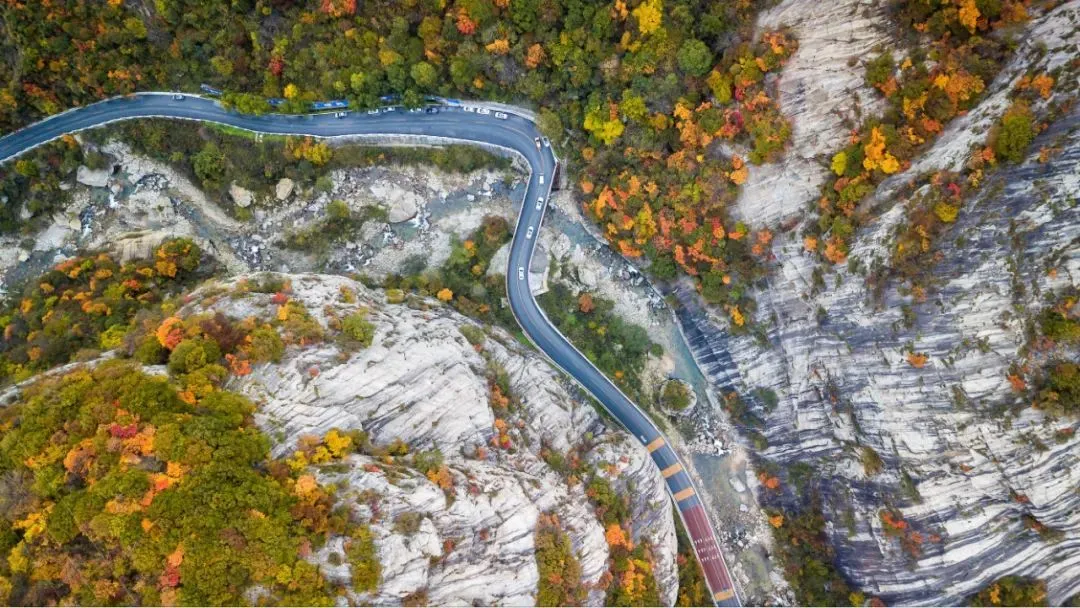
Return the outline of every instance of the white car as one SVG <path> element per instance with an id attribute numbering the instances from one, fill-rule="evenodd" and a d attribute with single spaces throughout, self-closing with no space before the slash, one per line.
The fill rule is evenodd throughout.
<path id="1" fill-rule="evenodd" d="M 508 118 L 508 114 L 501 112 L 495 112 L 494 116 L 498 119 L 502 119 L 504 120 Z"/>
<path id="2" fill-rule="evenodd" d="M 534 233 L 534 227 L 530 226 L 527 231 L 526 236 L 527 239 L 531 239 Z"/>
<path id="3" fill-rule="evenodd" d="M 473 113 L 477 113 L 477 108 L 469 106 L 466 106 L 463 108 L 465 112 Z"/>
<path id="4" fill-rule="evenodd" d="M 367 111 L 368 116 L 369 115 L 377 115 L 381 113 L 381 110 L 377 109 L 372 109 Z"/>
<path id="5" fill-rule="evenodd" d="M 340 119 L 345 118 L 348 114 L 348 112 L 342 111 L 343 112 L 338 112 L 335 114 L 336 118 Z"/>
<path id="6" fill-rule="evenodd" d="M 534 143 L 537 149 L 540 150 L 541 148 L 541 141 L 539 137 L 534 137 Z"/>
<path id="7" fill-rule="evenodd" d="M 547 137 L 543 137 L 542 140 L 544 148 L 545 147 L 550 147 L 550 141 Z"/>
<path id="8" fill-rule="evenodd" d="M 545 177 L 542 173 L 540 176 L 539 174 L 539 185 L 544 185 L 545 183 Z"/>
<path id="9" fill-rule="evenodd" d="M 544 198 L 542 197 L 538 197 L 537 202 L 535 208 L 536 210 L 540 210 L 543 208 L 544 202 Z"/>
<path id="10" fill-rule="evenodd" d="M 525 278 L 525 272 L 523 267 L 519 267 L 518 270 L 518 279 L 520 280 L 524 280 Z"/>
<path id="11" fill-rule="evenodd" d="M 181 94 L 175 94 L 172 96 L 173 100 L 182 101 L 185 97 Z"/>
<path id="12" fill-rule="evenodd" d="M 481 115 L 487 115 L 491 114 L 491 110 L 487 108 L 481 107 L 477 108 L 476 112 Z"/>

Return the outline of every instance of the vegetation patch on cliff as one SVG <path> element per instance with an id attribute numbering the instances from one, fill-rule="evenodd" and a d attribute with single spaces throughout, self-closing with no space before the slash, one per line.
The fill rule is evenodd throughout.
<path id="1" fill-rule="evenodd" d="M 830 179 L 823 185 L 817 205 L 818 221 L 807 225 L 804 242 L 806 249 L 834 264 L 846 261 L 852 236 L 868 214 L 858 206 L 887 177 L 908 168 L 917 154 L 939 136 L 947 122 L 973 108 L 1014 48 L 1006 34 L 1010 27 L 1027 20 L 1026 1 L 966 2 L 959 11 L 953 3 L 904 1 L 894 5 L 896 20 L 911 39 L 912 51 L 898 63 L 890 52 L 884 52 L 866 63 L 866 82 L 880 92 L 889 105 L 884 115 L 866 118 L 843 148 L 832 157 Z M 1019 135 L 1020 122 L 1012 120 L 999 141 L 1012 159 L 1025 136 Z M 941 206 L 935 210 L 945 223 L 955 220 L 955 212 Z"/>
<path id="2" fill-rule="evenodd" d="M 1016 576 L 1006 576 L 995 581 L 980 591 L 970 599 L 969 605 L 980 607 L 997 607 L 1047 606 L 1047 596 L 1046 585 L 1044 581 Z"/>
<path id="3" fill-rule="evenodd" d="M 21 293 L 0 312 L 0 383 L 25 380 L 38 371 L 120 346 L 139 311 L 157 308 L 167 296 L 190 284 L 200 270 L 201 250 L 188 239 L 175 239 L 164 243 L 156 249 L 154 259 L 138 260 L 122 263 L 105 253 L 67 259 L 37 279 L 29 282 Z"/>
<path id="4" fill-rule="evenodd" d="M 0 478 L 7 489 L 0 527 L 6 560 L 1 565 L 6 603 L 149 604 L 240 604 L 247 587 L 258 583 L 268 590 L 274 604 L 331 604 L 327 584 L 314 566 L 301 559 L 313 542 L 328 531 L 326 518 L 300 517 L 305 503 L 330 500 L 326 492 L 308 479 L 271 466 L 268 440 L 252 423 L 253 405 L 241 395 L 218 390 L 193 404 L 186 400 L 181 389 L 165 378 L 147 375 L 130 362 L 115 361 L 36 382 L 14 405 L 2 411 L 4 436 L 0 443 Z"/>

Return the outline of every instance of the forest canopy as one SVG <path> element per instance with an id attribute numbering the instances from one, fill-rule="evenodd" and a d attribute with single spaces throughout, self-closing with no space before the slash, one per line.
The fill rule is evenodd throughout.
<path id="1" fill-rule="evenodd" d="M 0 484 L 3 488 L 0 523 L 0 600 L 9 605 L 75 603 L 82 605 L 131 604 L 240 604 L 249 585 L 263 583 L 277 603 L 329 605 L 328 586 L 315 566 L 302 559 L 303 550 L 320 531 L 302 506 L 314 491 L 327 503 L 330 498 L 318 487 L 308 489 L 284 467 L 269 468 L 269 439 L 253 425 L 254 405 L 240 395 L 220 390 L 192 406 L 166 378 L 147 375 L 131 362 L 115 361 L 39 381 L 2 414 L 3 437 L 0 441 Z"/>
<path id="2" fill-rule="evenodd" d="M 169 2 L 124 2 L 6 3 L 0 9 L 8 33 L 0 50 L 20 61 L 0 67 L 6 87 L 0 88 L 0 130 L 9 130 L 46 115 L 101 98 L 144 90 L 196 90 L 202 82 L 224 89 L 227 102 L 245 111 L 266 112 L 265 97 L 285 98 L 284 111 L 302 111 L 312 99 L 347 98 L 356 108 L 376 105 L 383 94 L 401 95 L 405 104 L 418 104 L 426 94 L 511 101 L 539 107 L 539 126 L 567 156 L 590 214 L 621 254 L 650 262 L 658 278 L 671 278 L 681 271 L 693 276 L 706 300 L 726 306 L 735 326 L 741 326 L 753 308 L 746 287 L 758 276 L 772 234 L 729 221 L 727 210 L 748 173 L 747 164 L 778 160 L 791 132 L 775 101 L 774 76 L 797 46 L 786 32 L 766 32 L 754 39 L 752 22 L 760 2 L 715 3 L 702 0 L 625 0 L 586 2 L 579 0 L 399 0 L 298 2 L 294 0 L 177 1 Z M 195 171 L 216 165 L 212 154 L 193 160 Z M 203 182 L 217 177 L 203 170 Z"/>

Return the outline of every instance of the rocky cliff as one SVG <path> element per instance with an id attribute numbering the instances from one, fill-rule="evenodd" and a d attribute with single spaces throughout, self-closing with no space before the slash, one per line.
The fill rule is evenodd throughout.
<path id="1" fill-rule="evenodd" d="M 581 483 L 571 483 L 540 456 L 543 448 L 564 454 L 574 446 L 611 478 L 613 486 L 630 495 L 634 536 L 654 544 L 657 579 L 663 601 L 670 606 L 678 590 L 674 517 L 661 478 L 642 447 L 622 431 L 601 420 L 594 409 L 542 359 L 499 329 L 481 328 L 447 307 L 386 304 L 384 294 L 337 275 L 292 275 L 293 299 L 301 302 L 322 325 L 364 307 L 376 329 L 372 346 L 351 354 L 331 343 L 288 351 L 281 363 L 264 365 L 229 385 L 260 403 L 259 423 L 277 440 L 275 452 L 287 455 L 304 435 L 321 435 L 332 428 L 363 429 L 377 446 L 403 439 L 414 450 L 440 449 L 458 488 L 453 499 L 420 472 L 404 472 L 391 476 L 366 466 L 373 460 L 361 455 L 351 457 L 345 470 L 323 471 L 322 477 L 342 488 L 338 495 L 364 520 L 378 514 L 372 527 L 383 568 L 382 581 L 376 593 L 352 598 L 360 603 L 395 604 L 406 595 L 422 591 L 433 604 L 531 604 L 539 579 L 534 554 L 534 534 L 540 513 L 554 513 L 570 537 L 581 562 L 583 583 L 594 584 L 607 572 L 608 549 L 602 527 Z M 265 294 L 200 299 L 235 284 L 234 279 L 195 295 L 184 314 L 208 308 L 238 318 L 271 316 L 274 308 Z M 512 394 L 521 400 L 514 411 L 493 411 L 488 378 L 493 369 L 506 370 Z M 348 582 L 349 565 L 335 565 L 331 553 L 342 553 L 343 539 L 337 538 L 317 556 L 331 576 Z M 396 531 L 394 519 L 404 513 L 420 514 L 422 522 L 414 533 Z M 511 449 L 491 447 L 498 419 L 507 423 Z M 461 328 L 487 333 L 480 349 L 471 345 Z M 342 302 L 343 287 L 357 293 L 355 304 Z M 592 591 L 590 604 L 602 603 L 603 591 Z"/>
<path id="2" fill-rule="evenodd" d="M 1044 307 L 1049 294 L 1076 283 L 1080 272 L 1076 197 L 1080 167 L 1080 116 L 1074 106 L 1035 140 L 1026 162 L 999 170 L 965 208 L 943 247 L 932 298 L 920 305 L 891 285 L 876 303 L 864 276 L 840 266 L 826 276 L 827 288 L 814 296 L 814 270 L 820 263 L 804 252 L 798 227 L 817 198 L 830 155 L 851 128 L 842 122 L 856 108 L 873 113 L 873 96 L 862 84 L 862 59 L 877 45 L 893 46 L 897 57 L 906 53 L 887 37 L 885 9 L 856 1 L 811 2 L 787 0 L 763 15 L 760 27 L 791 26 L 801 46 L 781 76 L 781 105 L 794 122 L 793 144 L 783 165 L 753 169 L 739 201 L 739 214 L 749 221 L 789 230 L 774 242 L 775 266 L 766 286 L 755 294 L 769 343 L 727 335 L 688 289 L 680 289 L 681 319 L 696 356 L 716 386 L 749 394 L 758 387 L 772 388 L 780 398 L 774 408 L 753 400 L 752 409 L 766 421 L 764 459 L 782 465 L 811 464 L 827 499 L 824 506 L 841 569 L 856 585 L 890 603 L 954 604 L 1005 573 L 1045 578 L 1052 603 L 1080 592 L 1080 517 L 1077 513 L 1080 443 L 1068 432 L 1076 423 L 1026 406 L 1009 387 L 1009 367 L 1020 359 L 1035 314 Z M 913 167 L 881 185 L 869 205 L 882 212 L 858 236 L 850 256 L 865 265 L 890 259 L 895 228 L 906 216 L 904 185 L 921 172 L 959 168 L 1007 106 L 1007 93 L 1024 73 L 1052 71 L 1075 61 L 1080 44 L 1080 3 L 1068 2 L 1034 16 L 1014 55 L 972 112 L 955 120 Z M 859 459 L 867 447 L 878 453 L 884 464 L 881 473 L 870 474 Z M 910 532 L 898 535 L 883 522 L 885 508 L 904 519 Z M 914 349 L 929 355 L 926 364 L 915 368 L 904 357 Z M 1075 93 L 1075 80 L 1058 92 L 1058 102 Z M 915 320 L 905 319 L 902 305 L 911 305 Z M 1040 149 L 1060 150 L 1039 162 Z"/>

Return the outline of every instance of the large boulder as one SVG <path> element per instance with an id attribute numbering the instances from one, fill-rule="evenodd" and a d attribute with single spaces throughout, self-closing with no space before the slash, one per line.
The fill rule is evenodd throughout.
<path id="1" fill-rule="evenodd" d="M 417 215 L 419 208 L 416 200 L 412 197 L 398 197 L 396 200 L 392 201 L 388 208 L 388 221 L 392 223 L 397 223 L 407 221 L 413 218 Z"/>
<path id="2" fill-rule="evenodd" d="M 97 170 L 91 169 L 84 165 L 80 165 L 77 170 L 76 179 L 80 183 L 92 187 L 105 187 L 108 183 L 110 175 L 110 171 L 106 169 Z"/>
<path id="3" fill-rule="evenodd" d="M 154 251 L 166 240 L 182 235 L 170 230 L 156 230 L 134 232 L 118 236 L 111 244 L 111 248 L 122 264 L 139 259 L 151 259 L 154 255 Z"/>
<path id="4" fill-rule="evenodd" d="M 293 192 L 295 185 L 294 181 L 289 178 L 281 178 L 278 182 L 275 188 L 275 193 L 277 200 L 282 201 L 286 200 Z"/>
<path id="5" fill-rule="evenodd" d="M 234 182 L 229 186 L 229 194 L 237 206 L 242 208 L 246 208 L 250 206 L 254 200 L 254 195 L 251 191 L 241 187 Z"/>
<path id="6" fill-rule="evenodd" d="M 417 193 L 394 187 L 388 184 L 377 183 L 370 186 L 370 191 L 376 200 L 381 202 L 387 209 L 389 223 L 397 223 L 407 221 L 415 217 L 424 203 L 424 199 Z"/>

